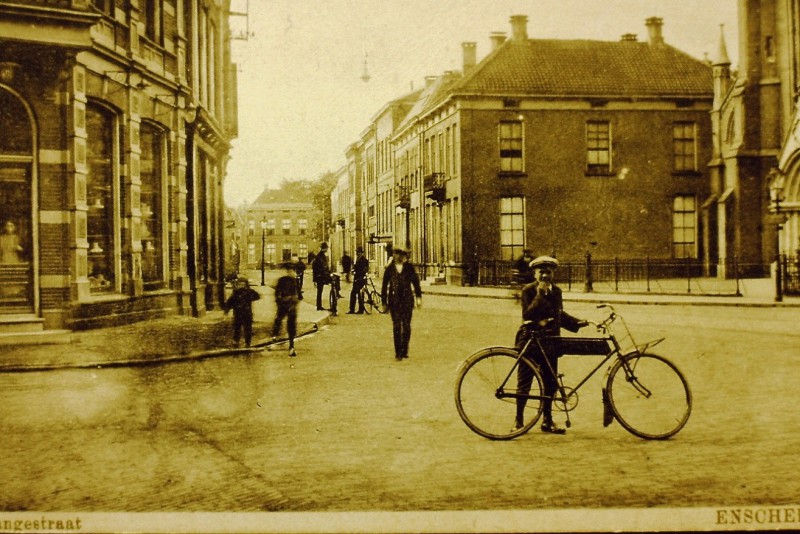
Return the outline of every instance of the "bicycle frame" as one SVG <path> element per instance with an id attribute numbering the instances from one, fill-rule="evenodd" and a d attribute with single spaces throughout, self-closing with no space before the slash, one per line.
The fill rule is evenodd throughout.
<path id="1" fill-rule="evenodd" d="M 541 336 L 532 332 L 522 349 L 518 353 L 516 361 L 496 392 L 496 398 L 506 398 L 540 400 L 561 400 L 566 402 L 567 397 L 563 380 L 563 374 L 556 375 L 555 371 L 551 362 L 551 357 L 545 347 L 547 340 L 557 340 L 560 346 L 567 345 L 579 346 L 583 342 L 598 348 L 601 342 L 607 345 L 608 349 L 605 353 L 595 352 L 589 350 L 582 352 L 574 352 L 566 351 L 561 355 L 592 355 L 603 356 L 602 360 L 582 378 L 576 386 L 569 388 L 576 393 L 597 371 L 611 360 L 616 359 L 622 360 L 622 365 L 628 379 L 642 394 L 649 397 L 650 391 L 643 387 L 637 380 L 628 362 L 630 356 L 642 354 L 648 349 L 664 340 L 664 337 L 641 345 L 636 345 L 625 321 L 611 309 L 611 315 L 600 323 L 593 323 L 604 335 L 597 337 L 589 338 L 550 336 Z M 551 396 L 514 393 L 506 393 L 503 389 L 511 377 L 519 367 L 520 361 L 531 348 L 533 342 L 542 355 L 548 369 L 541 372 L 548 372 L 557 379 L 560 399 L 555 394 Z M 610 330 L 610 325 L 618 320 L 625 334 L 620 338 Z M 623 347 L 621 341 L 630 340 L 631 350 L 623 354 Z M 609 305 L 601 305 L 597 307 L 612 307 Z"/>

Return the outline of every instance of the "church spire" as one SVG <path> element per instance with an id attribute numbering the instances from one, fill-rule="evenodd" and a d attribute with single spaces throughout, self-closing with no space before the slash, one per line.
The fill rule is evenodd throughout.
<path id="1" fill-rule="evenodd" d="M 718 51 L 713 63 L 714 66 L 730 66 L 731 63 L 728 55 L 726 43 L 724 33 L 724 24 L 720 24 L 720 38 Z"/>

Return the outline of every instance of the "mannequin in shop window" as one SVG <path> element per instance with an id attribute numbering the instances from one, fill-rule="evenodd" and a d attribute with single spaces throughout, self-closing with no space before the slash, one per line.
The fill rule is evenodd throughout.
<path id="1" fill-rule="evenodd" d="M 5 222 L 2 233 L 0 236 L 0 263 L 6 264 L 17 263 L 21 262 L 20 254 L 23 250 L 20 244 L 20 240 L 14 222 L 9 220 Z"/>

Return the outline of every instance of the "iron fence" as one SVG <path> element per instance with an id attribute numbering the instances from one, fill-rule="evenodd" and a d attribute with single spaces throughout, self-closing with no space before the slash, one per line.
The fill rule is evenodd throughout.
<path id="1" fill-rule="evenodd" d="M 783 293 L 789 295 L 800 295 L 800 256 L 789 256 L 783 255 L 781 258 L 782 277 L 783 287 Z"/>

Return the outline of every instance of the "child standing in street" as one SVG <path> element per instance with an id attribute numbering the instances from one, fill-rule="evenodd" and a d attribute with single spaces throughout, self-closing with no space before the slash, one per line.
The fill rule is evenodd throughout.
<path id="1" fill-rule="evenodd" d="M 273 327 L 273 339 L 277 338 L 280 331 L 283 318 L 287 317 L 287 328 L 289 339 L 289 356 L 294 357 L 297 355 L 294 347 L 294 340 L 296 333 L 296 326 L 299 290 L 297 281 L 296 266 L 292 263 L 288 262 L 283 265 L 285 272 L 278 280 L 274 288 L 276 307 L 276 315 Z"/>
<path id="2" fill-rule="evenodd" d="M 246 347 L 250 347 L 252 336 L 253 318 L 252 303 L 256 300 L 260 299 L 260 295 L 256 291 L 249 287 L 249 281 L 245 278 L 239 277 L 232 295 L 226 301 L 224 306 L 225 316 L 231 310 L 233 310 L 233 337 L 234 343 L 238 346 L 242 330 L 244 331 L 244 339 Z"/>

